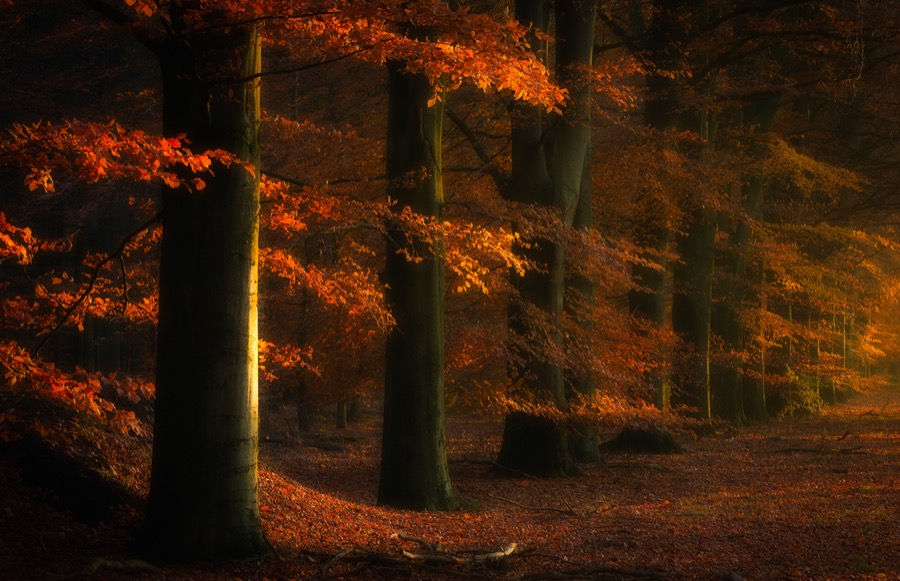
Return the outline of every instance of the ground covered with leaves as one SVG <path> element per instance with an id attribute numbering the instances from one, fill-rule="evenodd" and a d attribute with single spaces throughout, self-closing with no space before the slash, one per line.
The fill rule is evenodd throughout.
<path id="1" fill-rule="evenodd" d="M 342 431 L 328 430 L 298 438 L 273 438 L 262 444 L 261 501 L 265 529 L 274 553 L 261 559 L 187 566 L 154 565 L 135 559 L 128 543 L 139 523 L 151 448 L 147 437 L 125 439 L 93 424 L 70 424 L 66 439 L 50 443 L 35 437 L 0 447 L 0 579 L 182 579 L 393 578 L 619 579 L 900 579 L 900 389 L 894 388 L 825 409 L 820 417 L 774 421 L 768 424 L 701 436 L 680 434 L 683 453 L 664 455 L 607 453 L 605 466 L 585 466 L 581 476 L 552 480 L 494 475 L 492 469 L 501 431 L 500 422 L 452 416 L 448 426 L 449 461 L 460 510 L 447 513 L 420 513 L 376 507 L 380 424 L 374 416 Z M 37 403 L 35 411 L 65 421 L 65 412 Z"/>

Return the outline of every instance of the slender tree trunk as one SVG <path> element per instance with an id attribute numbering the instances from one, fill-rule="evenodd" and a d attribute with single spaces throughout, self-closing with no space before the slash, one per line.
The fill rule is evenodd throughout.
<path id="1" fill-rule="evenodd" d="M 552 136 L 550 151 L 550 169 L 553 179 L 556 203 L 562 206 L 564 219 L 574 230 L 588 230 L 593 227 L 591 123 L 592 90 L 591 81 L 586 71 L 592 64 L 597 1 L 571 0 L 556 3 L 556 34 L 558 41 L 556 57 L 558 82 L 570 91 L 563 118 Z M 577 265 L 566 264 L 564 307 L 588 333 L 593 327 L 591 310 L 595 302 L 593 281 L 587 275 L 578 272 Z M 573 426 L 570 435 L 570 448 L 576 459 L 584 463 L 597 463 L 602 461 L 596 439 L 596 429 L 588 425 Z M 589 401 L 594 397 L 595 379 L 589 367 L 565 372 L 567 387 Z M 568 345 L 568 349 L 590 350 L 589 344 Z M 591 354 L 587 352 L 578 360 L 589 360 Z"/>
<path id="2" fill-rule="evenodd" d="M 143 535 L 144 547 L 155 557 L 185 560 L 254 555 L 264 548 L 258 504 L 257 461 L 257 366 L 257 250 L 259 195 L 259 88 L 257 83 L 212 83 L 210 79 L 241 78 L 260 72 L 260 44 L 256 27 L 245 27 L 169 39 L 162 55 L 164 131 L 167 136 L 186 135 L 195 149 L 224 148 L 258 171 L 255 176 L 240 164 L 215 168 L 215 175 L 205 174 L 206 189 L 192 192 L 167 189 L 163 191 L 163 232 L 161 248 L 156 404 L 151 482 Z"/>
<path id="3" fill-rule="evenodd" d="M 347 414 L 348 407 L 346 401 L 341 401 L 336 403 L 335 416 L 335 428 L 341 430 L 347 429 L 348 425 L 348 412 Z"/>
<path id="4" fill-rule="evenodd" d="M 378 503 L 395 507 L 422 510 L 451 509 L 454 505 L 445 450 L 444 371 L 444 251 L 442 241 L 430 241 L 408 231 L 400 223 L 389 223 L 385 272 L 388 304 L 396 322 L 387 340 L 383 438 Z M 395 211 L 399 213 L 405 208 L 428 218 L 440 219 L 443 207 L 441 148 L 443 108 L 439 102 L 429 106 L 433 93 L 430 81 L 424 75 L 401 72 L 402 63 L 389 64 L 390 86 L 389 93 L 387 161 L 388 196 L 396 202 Z M 427 172 L 423 180 L 418 175 L 423 166 Z"/>
<path id="5" fill-rule="evenodd" d="M 679 391 L 673 395 L 673 401 L 694 408 L 696 417 L 710 419 L 710 370 L 709 366 L 712 275 L 714 263 L 714 245 L 717 226 L 717 221 L 712 211 L 704 209 L 695 215 L 686 235 L 678 237 L 678 245 L 681 262 L 674 268 L 675 288 L 672 309 L 672 327 L 681 339 L 681 347 L 677 352 L 674 378 Z"/>
<path id="6" fill-rule="evenodd" d="M 362 413 L 361 399 L 357 396 L 354 396 L 350 401 L 348 405 L 347 412 L 347 421 L 355 423 L 361 419 Z"/>
<path id="7" fill-rule="evenodd" d="M 723 254 L 720 264 L 722 288 L 718 294 L 722 297 L 714 311 L 712 323 L 714 331 L 722 338 L 725 352 L 739 354 L 745 350 L 744 333 L 742 318 L 743 304 L 750 288 L 750 282 L 747 277 L 746 252 L 753 235 L 752 226 L 747 219 L 740 218 L 731 234 L 729 247 Z M 734 357 L 716 366 L 713 372 L 714 380 L 710 384 L 713 415 L 739 425 L 749 416 L 756 420 L 768 419 L 762 392 L 762 406 L 759 405 L 759 393 L 749 399 L 754 402 L 753 409 L 744 410 L 744 372 L 739 358 Z M 758 163 L 762 162 L 767 153 L 765 137 L 771 130 L 779 104 L 778 96 L 769 96 L 749 104 L 744 108 L 742 120 L 752 127 L 758 142 L 750 151 Z M 764 192 L 764 177 L 761 170 L 757 169 L 749 176 L 743 192 L 743 207 L 749 220 L 759 218 Z"/>
<path id="8" fill-rule="evenodd" d="M 630 312 L 643 319 L 653 328 L 659 331 L 665 330 L 668 326 L 667 311 L 666 275 L 668 266 L 666 255 L 669 249 L 670 233 L 668 228 L 659 224 L 654 220 L 641 225 L 637 234 L 637 243 L 652 251 L 644 257 L 655 264 L 655 266 L 633 265 L 631 276 L 636 288 L 630 291 L 628 296 Z M 667 350 L 657 355 L 662 365 L 648 374 L 654 406 L 660 409 L 667 409 L 671 402 L 671 386 L 667 361 L 671 360 L 671 354 Z"/>
<path id="9" fill-rule="evenodd" d="M 311 406 L 307 395 L 308 387 L 305 380 L 301 380 L 294 389 L 295 399 L 295 407 L 298 433 L 302 436 L 302 434 L 311 431 L 312 427 L 312 419 Z"/>
<path id="10" fill-rule="evenodd" d="M 816 390 L 819 400 L 822 401 L 822 378 L 820 369 L 821 363 L 821 339 L 817 335 L 816 340 L 815 354 L 816 364 L 815 380 L 816 382 Z M 817 333 L 821 332 L 821 321 L 818 321 L 818 325 Z"/>
<path id="11" fill-rule="evenodd" d="M 833 375 L 826 379 L 827 383 L 827 403 L 832 404 L 838 404 L 837 384 Z M 837 324 L 836 313 L 832 313 L 830 330 L 831 329 L 832 338 L 830 342 L 831 346 L 831 352 L 835 354 L 838 350 L 836 343 Z"/>
<path id="12" fill-rule="evenodd" d="M 645 80 L 648 94 L 644 110 L 644 124 L 656 131 L 663 132 L 680 129 L 683 124 L 683 80 L 672 74 L 682 68 L 678 52 L 672 48 L 680 43 L 684 35 L 681 12 L 686 1 L 671 2 L 655 0 L 653 16 L 646 33 L 645 49 L 649 60 L 653 65 Z M 668 216 L 661 204 L 656 208 L 649 208 L 635 232 L 636 242 L 649 250 L 644 256 L 653 266 L 636 265 L 632 267 L 632 279 L 636 288 L 629 292 L 629 307 L 631 312 L 658 331 L 668 329 L 667 305 L 668 299 L 666 286 L 668 265 L 667 255 L 672 243 Z M 659 353 L 659 359 L 667 363 L 647 375 L 654 403 L 660 409 L 667 409 L 671 402 L 670 353 Z M 643 31 L 643 25 L 638 24 L 638 29 Z M 633 19 L 640 20 L 636 12 Z"/>
<path id="13" fill-rule="evenodd" d="M 762 422 L 769 419 L 765 390 L 766 379 L 766 357 L 765 342 L 760 342 L 758 357 L 755 371 L 743 390 L 743 404 L 746 415 L 749 420 Z M 761 279 L 759 300 L 760 309 L 765 310 L 767 306 L 765 271 L 765 265 L 761 262 L 759 266 Z"/>
<path id="14" fill-rule="evenodd" d="M 595 288 L 591 278 L 577 272 L 576 268 L 567 269 L 568 275 L 566 279 L 566 309 L 570 311 L 581 326 L 588 332 L 593 331 L 594 327 L 590 311 L 595 304 Z M 597 464 L 603 460 L 598 446 L 596 426 L 588 425 L 579 425 L 574 427 L 570 435 L 570 447 L 577 462 Z M 585 150 L 581 192 L 573 223 L 573 228 L 580 229 L 592 228 L 593 219 L 592 206 L 591 151 L 589 147 Z M 570 370 L 567 374 L 567 387 L 589 402 L 596 392 L 596 381 L 593 372 L 589 368 L 580 370 Z M 578 345 L 574 348 L 591 349 L 591 342 L 586 345 Z M 578 308 L 570 308 L 573 301 Z M 591 353 L 587 353 L 586 359 L 590 359 Z"/>

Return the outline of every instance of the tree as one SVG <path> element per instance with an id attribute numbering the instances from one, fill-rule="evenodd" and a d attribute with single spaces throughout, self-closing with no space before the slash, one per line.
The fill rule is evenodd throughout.
<path id="1" fill-rule="evenodd" d="M 767 137 L 773 126 L 780 99 L 778 94 L 765 93 L 748 97 L 748 102 L 741 110 L 741 122 L 746 125 L 756 143 L 752 145 L 750 154 L 756 163 L 749 171 L 741 191 L 743 215 L 736 217 L 729 233 L 728 247 L 721 254 L 719 271 L 720 297 L 713 310 L 711 324 L 713 331 L 722 339 L 725 360 L 714 366 L 711 388 L 711 410 L 715 416 L 737 424 L 748 418 L 761 421 L 767 419 L 763 381 L 765 374 L 761 372 L 759 382 L 744 382 L 743 356 L 746 346 L 744 335 L 744 302 L 752 285 L 748 279 L 747 262 L 754 221 L 760 219 L 765 180 L 761 167 L 768 149 Z M 764 355 L 759 353 L 760 361 Z"/>
<path id="2" fill-rule="evenodd" d="M 445 449 L 444 420 L 444 253 L 441 235 L 429 236 L 404 228 L 402 222 L 388 223 L 385 281 L 388 286 L 387 302 L 396 322 L 387 339 L 385 395 L 381 469 L 378 496 L 378 503 L 418 510 L 450 509 L 454 506 Z M 443 201 L 441 151 L 443 108 L 427 75 L 405 71 L 403 62 L 394 62 L 389 65 L 389 94 L 387 163 L 388 194 L 396 214 L 411 212 L 429 221 L 439 221 L 442 217 Z"/>
<path id="3" fill-rule="evenodd" d="M 571 227 L 580 208 L 579 227 L 588 227 L 590 200 L 580 201 L 581 195 L 590 196 L 590 189 L 584 187 L 585 158 L 589 159 L 591 94 L 586 72 L 592 62 L 595 2 L 557 2 L 557 78 L 569 91 L 569 98 L 562 113 L 549 127 L 545 126 L 541 109 L 521 105 L 512 109 L 512 167 L 506 195 L 512 200 L 558 211 L 561 227 Z M 534 344 L 512 348 L 511 381 L 523 383 L 532 393 L 561 410 L 566 408 L 564 369 L 560 362 L 549 360 L 546 353 L 532 350 L 543 341 L 533 334 L 534 317 L 542 313 L 547 317 L 549 343 L 561 345 L 559 326 L 565 299 L 565 256 L 562 243 L 551 235 L 526 241 L 518 250 L 535 267 L 521 275 L 513 273 L 513 285 L 521 296 L 510 304 L 510 330 L 515 340 Z M 554 418 L 517 411 L 506 416 L 502 446 L 496 462 L 503 467 L 536 475 L 565 475 L 576 471 L 565 425 Z M 549 6 L 544 1 L 516 1 L 516 19 L 545 34 L 549 23 Z M 545 58 L 547 49 L 542 37 L 534 35 L 531 42 L 535 52 Z"/>
<path id="4" fill-rule="evenodd" d="M 191 33 L 183 29 L 165 41 L 159 52 L 163 73 L 164 135 L 186 135 L 194 144 L 231 151 L 241 162 L 228 167 L 216 167 L 203 191 L 167 190 L 162 194 L 163 236 L 161 243 L 159 319 L 153 465 L 143 538 L 151 553 L 183 559 L 256 554 L 264 548 L 259 512 L 257 474 L 258 373 L 257 288 L 259 189 L 259 82 L 243 80 L 260 72 L 260 40 L 255 25 L 217 32 Z M 175 27 L 183 27 L 182 15 L 172 14 Z"/>

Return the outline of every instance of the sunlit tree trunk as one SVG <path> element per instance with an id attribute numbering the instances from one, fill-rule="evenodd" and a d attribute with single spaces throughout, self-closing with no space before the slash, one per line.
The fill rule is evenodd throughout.
<path id="1" fill-rule="evenodd" d="M 169 38 L 162 49 L 164 132 L 166 136 L 186 135 L 194 149 L 221 148 L 237 155 L 252 171 L 240 164 L 214 167 L 215 174 L 202 175 L 207 187 L 196 191 L 164 189 L 162 198 L 163 226 L 160 263 L 157 380 L 152 468 L 149 497 L 142 537 L 145 548 L 156 557 L 185 560 L 254 555 L 264 548 L 258 503 L 257 460 L 257 368 L 257 250 L 259 195 L 259 83 L 238 81 L 260 71 L 260 44 L 256 27 L 245 26 Z"/>
<path id="2" fill-rule="evenodd" d="M 405 229 L 399 222 L 388 223 L 388 242 L 385 271 L 388 305 L 396 322 L 387 339 L 382 453 L 378 500 L 380 504 L 409 509 L 450 509 L 454 505 L 445 450 L 444 371 L 444 250 L 442 241 L 426 239 Z M 429 79 L 423 75 L 402 72 L 402 62 L 389 64 L 390 76 L 386 164 L 389 183 L 388 195 L 396 204 L 393 211 L 400 213 L 405 208 L 428 218 L 440 219 L 443 209 L 441 149 L 443 107 L 440 103 L 428 104 L 434 95 Z M 422 168 L 426 170 L 424 179 L 420 174 Z"/>

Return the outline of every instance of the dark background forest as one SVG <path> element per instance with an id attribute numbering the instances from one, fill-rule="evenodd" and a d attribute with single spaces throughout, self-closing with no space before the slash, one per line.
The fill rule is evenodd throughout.
<path id="1" fill-rule="evenodd" d="M 898 466 L 900 462 L 900 308 L 898 211 L 900 23 L 892 0 L 729 0 L 305 1 L 14 0 L 0 3 L 0 184 L 0 490 L 0 576 L 7 578 L 159 578 L 888 579 L 900 576 Z"/>

